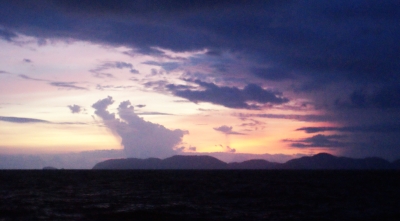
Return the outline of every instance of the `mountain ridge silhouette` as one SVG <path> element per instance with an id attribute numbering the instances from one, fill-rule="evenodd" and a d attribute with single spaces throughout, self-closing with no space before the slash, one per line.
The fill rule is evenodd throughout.
<path id="1" fill-rule="evenodd" d="M 135 158 L 115 159 L 108 160 L 97 163 L 92 169 L 97 170 L 151 170 L 168 169 L 177 170 L 182 169 L 186 170 L 190 169 L 199 170 L 280 170 L 297 170 L 301 169 L 306 170 L 383 170 L 400 169 L 400 159 L 393 162 L 393 163 L 378 157 L 371 157 L 359 159 L 335 156 L 327 153 L 320 153 L 315 155 L 302 157 L 290 160 L 284 163 L 277 163 L 259 159 L 254 159 L 241 162 L 226 163 L 216 158 L 206 155 L 177 155 L 163 159 L 154 158 L 142 159 Z"/>

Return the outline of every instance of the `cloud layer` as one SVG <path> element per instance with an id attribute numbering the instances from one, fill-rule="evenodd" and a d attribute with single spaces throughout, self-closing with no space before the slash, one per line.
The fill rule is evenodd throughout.
<path id="1" fill-rule="evenodd" d="M 373 0 L 312 0 L 288 1 L 284 0 L 258 1 L 176 1 L 170 2 L 154 0 L 89 1 L 27 1 L 0 1 L 0 41 L 18 45 L 17 39 L 21 35 L 34 37 L 43 43 L 48 39 L 71 39 L 127 49 L 123 54 L 131 56 L 135 53 L 148 56 L 140 65 L 158 67 L 151 71 L 154 78 L 143 83 L 145 89 L 182 98 L 195 103 L 210 103 L 232 109 L 242 109 L 245 117 L 293 120 L 311 123 L 325 123 L 329 126 L 306 127 L 298 128 L 297 133 L 319 133 L 315 136 L 296 139 L 305 147 L 321 147 L 338 148 L 343 143 L 351 153 L 354 146 L 350 144 L 363 139 L 365 154 L 385 153 L 389 157 L 400 152 L 400 130 L 392 122 L 400 122 L 400 45 L 398 41 L 400 37 L 400 3 L 396 0 L 379 1 Z M 122 138 L 126 150 L 131 150 L 134 142 L 142 142 L 144 146 L 158 146 L 141 141 L 131 140 L 122 128 L 132 129 L 135 124 L 140 128 L 153 128 L 156 134 L 165 134 L 169 150 L 183 135 L 166 132 L 135 119 L 136 115 L 130 105 L 125 104 L 118 109 L 119 119 L 107 110 L 110 100 L 94 104 L 96 112 L 113 132 Z M 115 77 L 106 71 L 114 69 L 134 74 L 140 74 L 130 62 L 113 60 L 104 62 L 90 71 L 97 80 L 109 80 Z M 21 74 L 20 78 L 47 84 L 60 89 L 84 91 L 89 89 L 80 85 L 80 81 L 52 81 Z M 185 70 L 179 61 L 171 59 L 165 51 L 199 53 L 184 61 L 194 70 Z M 169 74 L 177 69 L 184 72 L 179 80 L 186 79 L 186 84 L 178 85 Z M 306 100 L 308 113 L 301 113 L 302 109 L 295 110 L 290 104 Z M 332 132 L 346 134 L 348 142 L 332 145 L 332 141 L 343 141 L 338 138 L 330 137 Z M 124 86 L 105 85 L 99 84 L 97 90 L 114 89 Z M 33 62 L 28 65 L 36 64 L 37 58 L 29 57 Z M 274 113 L 261 112 L 276 108 Z M 0 71 L 3 77 L 10 72 Z M 160 114 L 150 110 L 147 114 Z M 278 113 L 278 108 L 286 113 Z M 8 121 L 17 121 L 7 117 Z M 161 72 L 165 78 L 160 77 Z"/>
<path id="2" fill-rule="evenodd" d="M 270 104 L 281 104 L 285 103 L 289 101 L 289 99 L 281 96 L 281 93 L 268 90 L 264 89 L 258 85 L 254 84 L 248 84 L 242 89 L 234 87 L 218 86 L 212 83 L 208 83 L 198 80 L 194 80 L 193 83 L 197 84 L 201 89 L 192 89 L 187 86 L 170 84 L 166 87 L 175 95 L 189 100 L 196 103 L 199 102 L 208 102 L 220 105 L 231 108 L 254 109 L 261 109 L 263 105 Z"/>

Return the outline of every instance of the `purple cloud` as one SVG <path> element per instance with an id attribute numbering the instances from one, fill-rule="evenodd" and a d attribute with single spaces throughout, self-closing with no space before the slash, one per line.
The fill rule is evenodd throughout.
<path id="1" fill-rule="evenodd" d="M 263 105 L 268 104 L 273 105 L 287 103 L 290 99 L 283 97 L 280 93 L 264 89 L 258 85 L 254 84 L 249 84 L 242 89 L 235 87 L 218 86 L 213 83 L 208 83 L 198 80 L 188 81 L 200 85 L 200 89 L 192 89 L 184 85 L 176 85 L 172 84 L 166 85 L 167 89 L 175 95 L 189 100 L 196 103 L 199 102 L 209 102 L 231 108 L 248 109 L 262 109 Z"/>
<path id="2" fill-rule="evenodd" d="M 233 131 L 232 129 L 233 128 L 225 125 L 215 128 L 212 128 L 215 130 L 223 133 L 227 135 L 245 135 L 245 134 Z"/>
<path id="3" fill-rule="evenodd" d="M 69 110 L 70 108 L 71 113 L 80 113 L 82 111 L 82 107 L 78 105 L 74 105 L 76 104 L 72 105 L 68 105 Z"/>

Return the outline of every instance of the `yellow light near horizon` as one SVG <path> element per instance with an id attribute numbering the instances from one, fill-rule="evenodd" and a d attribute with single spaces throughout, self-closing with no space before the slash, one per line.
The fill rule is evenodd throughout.
<path id="1" fill-rule="evenodd" d="M 34 149 L 40 152 L 76 152 L 88 150 L 109 149 L 120 149 L 120 141 L 114 136 L 109 133 L 105 130 L 100 130 L 96 127 L 72 126 L 68 126 L 64 128 L 60 125 L 33 124 L 21 125 L 19 124 L 5 123 L 8 127 L 0 126 L 0 138 L 2 141 L 1 146 L 7 148 L 10 152 L 12 148 L 21 149 Z M 8 128 L 6 132 L 4 128 Z"/>

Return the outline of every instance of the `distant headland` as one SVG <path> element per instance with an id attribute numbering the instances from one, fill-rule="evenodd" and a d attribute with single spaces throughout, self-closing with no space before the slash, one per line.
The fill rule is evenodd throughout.
<path id="1" fill-rule="evenodd" d="M 345 157 L 339 157 L 325 153 L 321 153 L 313 156 L 308 156 L 290 160 L 284 163 L 277 163 L 259 159 L 250 160 L 241 162 L 227 163 L 210 156 L 198 155 L 187 156 L 177 155 L 164 159 L 153 158 L 143 159 L 134 158 L 118 159 L 111 159 L 96 164 L 93 168 L 95 170 L 165 170 L 169 169 L 173 170 L 177 170 L 181 169 L 186 170 L 256 170 L 310 170 L 387 170 L 400 169 L 400 159 L 392 162 L 379 158 L 372 157 L 370 158 L 357 159 Z"/>

